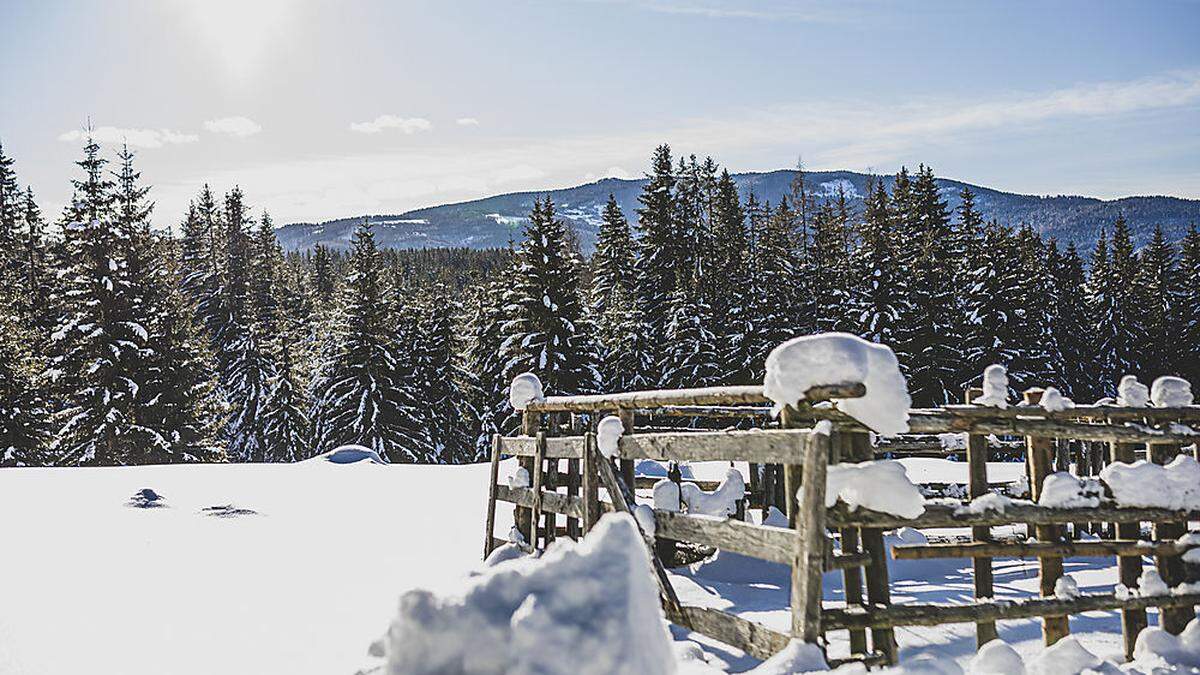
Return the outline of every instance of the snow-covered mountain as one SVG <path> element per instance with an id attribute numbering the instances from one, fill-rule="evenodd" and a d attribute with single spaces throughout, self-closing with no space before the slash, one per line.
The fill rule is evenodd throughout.
<path id="1" fill-rule="evenodd" d="M 522 227 L 537 197 L 550 194 L 557 207 L 559 216 L 576 228 L 586 249 L 592 246 L 607 196 L 612 193 L 631 220 L 636 219 L 637 197 L 645 180 L 608 178 L 591 183 L 563 189 L 511 193 L 465 202 L 423 208 L 396 215 L 371 215 L 380 245 L 395 248 L 461 247 L 482 248 L 502 246 L 520 239 Z M 1180 240 L 1189 223 L 1200 223 L 1200 201 L 1161 196 L 1133 197 L 1111 200 L 1074 196 L 1046 197 L 1014 194 L 949 179 L 937 179 L 950 208 L 958 207 L 960 190 L 967 185 L 977 194 L 977 205 L 986 219 L 994 218 L 1007 225 L 1030 224 L 1045 235 L 1091 247 L 1102 227 L 1109 227 L 1120 214 L 1125 216 L 1139 245 L 1147 241 L 1156 223 L 1162 226 L 1170 240 Z M 356 216 L 318 223 L 293 223 L 280 228 L 277 234 L 285 250 L 305 250 L 319 243 L 339 249 L 347 249 L 354 229 L 365 217 Z M 860 207 L 870 175 L 846 171 L 807 173 L 808 184 L 819 194 L 832 198 L 841 187 L 855 208 Z M 776 202 L 789 191 L 794 171 L 788 170 L 734 174 L 744 199 L 752 190 L 760 201 Z M 893 177 L 884 176 L 889 188 Z"/>

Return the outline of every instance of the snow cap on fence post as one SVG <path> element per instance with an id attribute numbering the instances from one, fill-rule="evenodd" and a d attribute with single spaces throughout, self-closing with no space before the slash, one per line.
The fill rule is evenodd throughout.
<path id="1" fill-rule="evenodd" d="M 992 364 L 985 368 L 982 379 L 983 395 L 973 398 L 971 403 L 977 405 L 1004 409 L 1008 407 L 1008 388 L 1009 384 L 1006 367 L 999 364 Z"/>
<path id="2" fill-rule="evenodd" d="M 543 387 L 538 377 L 533 372 L 527 372 L 515 376 L 510 386 L 510 403 L 516 411 L 524 410 L 531 403 L 544 399 Z"/>
<path id="3" fill-rule="evenodd" d="M 1190 383 L 1183 378 L 1172 376 L 1161 376 L 1154 381 L 1151 387 L 1151 401 L 1155 407 L 1183 407 L 1192 405 L 1194 399 Z"/>
<path id="4" fill-rule="evenodd" d="M 864 397 L 838 400 L 838 410 L 849 415 L 880 435 L 892 435 L 908 432 L 908 410 L 911 404 L 906 381 L 900 372 L 897 359 L 890 348 L 846 333 L 825 333 L 794 338 L 776 347 L 767 358 L 763 393 L 775 403 L 774 410 L 777 414 L 789 405 L 796 405 L 805 399 L 808 390 L 816 386 L 861 383 L 866 387 Z"/>
<path id="5" fill-rule="evenodd" d="M 624 424 L 619 416 L 610 415 L 603 418 L 597 425 L 596 438 L 597 446 L 603 456 L 610 459 L 617 456 L 619 439 L 625 432 Z"/>
<path id="6" fill-rule="evenodd" d="M 1126 375 L 1120 379 L 1118 387 L 1117 405 L 1128 407 L 1146 407 L 1150 399 L 1150 392 L 1147 386 L 1139 382 L 1135 375 Z"/>

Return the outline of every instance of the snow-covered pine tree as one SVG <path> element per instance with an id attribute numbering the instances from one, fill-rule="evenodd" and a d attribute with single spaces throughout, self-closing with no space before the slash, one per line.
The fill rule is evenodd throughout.
<path id="1" fill-rule="evenodd" d="M 700 278 L 700 300 L 711 307 L 710 327 L 714 337 L 717 356 L 715 384 L 732 384 L 740 382 L 748 356 L 748 340 L 751 332 L 749 300 L 750 284 L 748 238 L 745 212 L 742 207 L 737 187 L 728 170 L 722 172 L 715 186 L 712 209 L 709 259 Z"/>
<path id="2" fill-rule="evenodd" d="M 207 339 L 214 342 L 223 324 L 223 305 L 221 296 L 224 229 L 220 209 L 213 193 L 207 183 L 189 208 L 181 227 L 180 260 L 181 286 L 189 302 L 195 306 L 199 326 Z"/>
<path id="3" fill-rule="evenodd" d="M 19 186 L 13 165 L 14 159 L 5 155 L 2 144 L 0 144 L 0 285 L 6 288 L 13 284 L 17 272 L 18 260 L 18 228 L 22 218 L 24 196 Z"/>
<path id="4" fill-rule="evenodd" d="M 46 464 L 47 424 L 48 413 L 36 379 L 41 365 L 31 346 L 34 342 L 19 314 L 15 300 L 7 289 L 0 288 L 0 467 L 32 465 L 36 466 Z"/>
<path id="5" fill-rule="evenodd" d="M 470 403 L 467 386 L 471 378 L 465 371 L 460 355 L 462 351 L 461 338 L 456 318 L 462 313 L 459 304 L 448 295 L 437 293 L 423 299 L 419 306 L 420 314 L 418 333 L 421 337 L 418 381 L 426 383 L 422 391 L 416 392 L 416 402 L 430 440 L 430 461 L 434 463 L 467 463 L 479 459 L 474 446 L 474 437 L 471 420 L 477 416 Z"/>
<path id="6" fill-rule="evenodd" d="M 105 160 L 99 156 L 99 146 L 89 137 L 84 146 L 84 158 L 77 163 L 84 172 L 84 178 L 74 181 L 75 199 L 66 212 L 78 219 L 67 222 L 64 317 L 51 338 L 51 359 L 48 370 L 65 403 L 56 416 L 57 428 L 51 448 L 55 463 L 69 465 L 124 465 L 142 454 L 146 447 L 159 447 L 164 443 L 157 433 L 138 424 L 135 411 L 139 389 L 138 381 L 148 330 L 134 313 L 136 290 L 130 287 L 126 258 L 127 244 L 122 239 L 122 228 L 114 223 L 114 185 L 104 174 Z"/>
<path id="7" fill-rule="evenodd" d="M 433 464 L 439 463 L 438 450 L 434 440 L 435 412 L 429 410 L 425 399 L 435 386 L 430 352 L 422 328 L 424 309 L 417 288 L 406 285 L 405 270 L 393 268 L 396 273 L 392 283 L 394 299 L 391 304 L 394 309 L 392 336 L 390 340 L 396 357 L 393 364 L 395 383 L 392 404 L 396 411 L 396 424 L 403 442 L 401 451 L 388 458 L 394 462 Z"/>
<path id="8" fill-rule="evenodd" d="M 282 310 L 280 305 L 283 258 L 270 215 L 265 210 L 252 236 L 251 251 L 252 260 L 251 267 L 253 273 L 249 281 L 254 320 L 264 341 L 269 343 L 268 349 L 272 355 L 277 352 L 282 328 Z"/>
<path id="9" fill-rule="evenodd" d="M 911 268 L 912 312 L 906 319 L 905 327 L 908 339 L 901 351 L 910 359 L 909 389 L 916 405 L 936 405 L 954 401 L 961 397 L 956 380 L 962 352 L 953 275 L 946 272 L 956 269 L 957 260 L 954 255 L 953 234 L 946 202 L 942 200 L 931 169 L 921 166 L 912 187 L 911 201 L 905 231 L 920 234 L 909 242 L 918 249 Z"/>
<path id="10" fill-rule="evenodd" d="M 1179 347 L 1177 364 L 1180 374 L 1200 389 L 1200 233 L 1193 222 L 1180 244 L 1178 313 L 1176 335 Z"/>
<path id="11" fill-rule="evenodd" d="M 751 262 L 751 289 L 748 295 L 752 330 L 746 343 L 744 359 L 741 370 L 744 382 L 761 382 L 765 372 L 765 360 L 770 351 L 787 339 L 806 333 L 805 328 L 797 326 L 794 311 L 801 290 L 796 285 L 799 248 L 794 241 L 796 216 L 789 206 L 788 200 L 782 200 L 777 209 L 772 210 L 769 202 L 760 206 L 752 193 L 748 198 L 746 208 L 752 234 L 753 244 Z"/>
<path id="12" fill-rule="evenodd" d="M 311 284 L 315 302 L 318 311 L 329 311 L 334 304 L 336 287 L 333 269 L 328 248 L 320 244 L 314 246 L 312 261 L 312 279 Z"/>
<path id="13" fill-rule="evenodd" d="M 56 292 L 56 276 L 52 267 L 42 218 L 31 188 L 27 188 L 23 196 L 22 213 L 23 230 L 18 247 L 19 252 L 18 271 L 16 282 L 20 289 L 14 301 L 18 309 L 18 314 L 31 329 L 31 336 L 41 352 L 55 320 L 54 296 Z"/>
<path id="14" fill-rule="evenodd" d="M 972 305 L 968 285 L 973 275 L 975 262 L 980 258 L 985 225 L 982 216 L 977 209 L 975 194 L 969 188 L 965 187 L 959 192 L 960 204 L 956 210 L 955 235 L 954 241 L 956 262 L 955 277 L 958 327 L 956 332 L 963 338 L 962 348 L 964 357 L 969 349 L 968 342 L 975 329 L 971 319 Z M 965 389 L 966 385 L 981 375 L 981 370 L 973 367 L 965 357 L 961 362 L 956 377 L 960 389 Z"/>
<path id="15" fill-rule="evenodd" d="M 1138 275 L 1138 263 L 1130 233 L 1124 218 L 1118 218 L 1114 225 L 1107 269 L 1109 281 L 1108 285 L 1112 300 L 1113 324 L 1115 338 L 1113 342 L 1113 357 L 1116 370 L 1114 380 L 1126 374 L 1141 374 L 1140 349 L 1142 338 L 1142 314 L 1138 305 L 1138 297 L 1135 286 Z"/>
<path id="16" fill-rule="evenodd" d="M 1116 346 L 1121 328 L 1117 324 L 1117 317 L 1110 268 L 1109 247 L 1105 231 L 1101 230 L 1091 257 L 1087 287 L 1087 306 L 1090 318 L 1089 324 L 1092 330 L 1092 348 L 1095 359 L 1088 369 L 1089 399 L 1093 400 L 1114 395 L 1118 378 L 1124 374 L 1124 367 L 1118 364 L 1116 358 Z"/>
<path id="17" fill-rule="evenodd" d="M 399 405 L 400 395 L 396 371 L 397 357 L 392 340 L 389 295 L 383 276 L 384 271 L 371 226 L 366 222 L 355 231 L 348 270 L 335 350 L 313 383 L 315 436 L 319 453 L 353 442 L 371 448 L 386 458 L 415 458 L 408 454 L 402 421 L 405 413 Z"/>
<path id="18" fill-rule="evenodd" d="M 789 256 L 792 269 L 792 278 L 787 282 L 791 285 L 790 300 L 790 337 L 817 332 L 817 300 L 813 289 L 814 263 L 811 247 L 813 225 L 818 210 L 816 197 L 808 188 L 803 162 L 798 158 L 795 173 L 790 186 L 790 196 L 781 199 L 778 209 L 773 213 L 779 227 L 784 229 L 781 233 L 793 247 Z M 762 368 L 761 358 L 757 365 Z M 769 201 L 766 208 L 770 212 Z"/>
<path id="19" fill-rule="evenodd" d="M 304 389 L 298 376 L 298 368 L 293 356 L 293 342 L 286 339 L 279 342 L 276 373 L 270 384 L 270 388 L 262 414 L 264 462 L 293 462 L 308 458 L 313 454 L 313 431 L 308 412 L 308 404 Z"/>
<path id="20" fill-rule="evenodd" d="M 897 326 L 907 299 L 907 280 L 897 265 L 896 239 L 888 194 L 882 181 L 871 178 L 868 183 L 862 220 L 858 226 L 859 245 L 855 248 L 851 262 L 851 316 L 853 331 L 868 340 L 891 346 L 896 342 Z"/>
<path id="21" fill-rule="evenodd" d="M 503 357 L 501 350 L 503 339 L 501 328 L 504 321 L 504 295 L 514 277 L 514 264 L 510 249 L 509 258 L 496 277 L 477 288 L 472 301 L 468 327 L 469 338 L 465 356 L 466 368 L 473 380 L 472 405 L 477 417 L 474 444 L 476 456 L 489 456 L 492 434 L 511 432 L 515 427 L 502 427 L 502 422 L 512 417 L 505 408 L 507 400 Z"/>
<path id="22" fill-rule="evenodd" d="M 636 360 L 656 367 L 661 361 L 665 346 L 661 338 L 665 333 L 670 314 L 670 306 L 677 280 L 679 237 L 675 221 L 674 195 L 676 178 L 673 172 L 671 151 L 668 145 L 660 145 L 654 152 L 651 171 L 639 197 L 638 226 L 640 234 L 635 247 L 636 299 L 638 312 L 643 319 L 645 335 L 640 341 L 650 353 L 639 355 Z M 660 372 L 645 373 L 647 380 L 657 383 L 660 378 Z"/>
<path id="23" fill-rule="evenodd" d="M 1094 401 L 1100 397 L 1090 381 L 1089 370 L 1095 358 L 1090 317 L 1088 310 L 1084 267 L 1075 245 L 1072 241 L 1067 247 L 1060 264 L 1053 272 L 1057 290 L 1054 325 L 1059 358 L 1056 371 L 1063 386 L 1062 393 L 1079 401 Z"/>
<path id="24" fill-rule="evenodd" d="M 1156 226 L 1150 242 L 1139 252 L 1135 292 L 1141 322 L 1139 328 L 1139 374 L 1148 381 L 1162 375 L 1178 375 L 1178 352 L 1179 344 L 1178 325 L 1180 285 L 1178 281 L 1174 248 L 1167 242 L 1161 226 Z"/>
<path id="25" fill-rule="evenodd" d="M 1016 243 L 1010 231 L 995 221 L 984 226 L 981 240 L 969 264 L 970 272 L 967 277 L 964 295 L 968 332 L 964 339 L 964 372 L 974 373 L 965 379 L 963 384 L 978 386 L 984 369 L 991 364 L 1008 366 L 1017 359 L 1020 347 L 1017 334 L 1018 311 L 1016 305 L 1020 264 Z"/>
<path id="26" fill-rule="evenodd" d="M 661 385 L 666 388 L 681 388 L 709 386 L 716 383 L 721 376 L 715 336 L 707 327 L 711 322 L 711 310 L 700 297 L 700 292 L 690 284 L 680 282 L 676 287 L 665 338 L 668 346 L 659 370 L 663 373 Z"/>
<path id="27" fill-rule="evenodd" d="M 576 253 L 568 248 L 564 226 L 556 217 L 552 202 L 548 199 L 536 201 L 517 258 L 515 282 L 506 299 L 502 352 L 505 357 L 505 381 L 523 372 L 537 373 L 547 393 L 570 394 L 594 392 L 598 389 L 599 375 L 596 369 L 596 352 L 591 339 L 591 326 L 583 310 L 579 274 L 580 264 Z"/>
<path id="28" fill-rule="evenodd" d="M 849 259 L 848 212 L 844 191 L 840 187 L 836 201 L 827 201 L 818 208 L 812 227 L 812 239 L 808 248 L 810 260 L 808 268 L 811 274 L 808 286 L 811 290 L 815 309 L 815 325 L 818 332 L 842 331 L 850 328 L 850 276 Z"/>
<path id="29" fill-rule="evenodd" d="M 623 391 L 631 388 L 651 370 L 637 359 L 647 357 L 643 349 L 638 349 L 637 337 L 644 329 L 636 322 L 634 256 L 634 245 L 627 220 L 611 193 L 603 213 L 596 246 L 591 262 L 592 277 L 591 312 L 596 328 L 597 343 L 600 350 L 601 387 L 607 391 Z"/>
<path id="30" fill-rule="evenodd" d="M 1062 386 L 1057 380 L 1052 382 L 1050 369 L 1056 349 L 1050 328 L 1054 301 L 1053 279 L 1045 245 L 1037 234 L 1027 226 L 1023 226 L 1015 233 L 1018 257 L 1016 293 L 1015 358 L 1008 366 L 1010 384 L 1019 392 L 1030 387 L 1051 385 Z"/>

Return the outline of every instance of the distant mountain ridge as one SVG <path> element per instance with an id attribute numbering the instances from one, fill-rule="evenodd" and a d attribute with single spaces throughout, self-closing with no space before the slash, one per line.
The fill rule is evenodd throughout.
<path id="1" fill-rule="evenodd" d="M 422 208 L 395 215 L 370 215 L 380 246 L 396 248 L 466 247 L 475 248 L 499 247 L 521 239 L 521 231 L 536 198 L 551 195 L 560 218 L 575 227 L 586 250 L 593 246 L 604 206 L 611 192 L 632 223 L 636 221 L 637 198 L 646 179 L 605 178 L 591 183 L 562 189 L 510 193 L 464 202 Z M 1155 225 L 1161 225 L 1170 241 L 1181 239 L 1190 223 L 1200 223 L 1200 200 L 1161 196 L 1134 196 L 1111 200 L 1077 196 L 1035 196 L 1010 193 L 940 177 L 936 181 L 951 209 L 958 208 L 961 188 L 969 186 L 976 195 L 976 205 L 986 219 L 1013 226 L 1026 223 L 1048 237 L 1087 248 L 1093 246 L 1102 228 L 1110 229 L 1117 216 L 1125 216 L 1138 246 L 1147 242 Z M 307 250 L 317 244 L 348 250 L 354 228 L 363 221 L 363 215 L 316 223 L 290 223 L 276 231 L 284 250 Z M 847 171 L 813 171 L 805 174 L 810 188 L 825 198 L 835 196 L 840 186 L 856 209 L 860 208 L 871 175 Z M 795 170 L 738 173 L 733 175 L 743 199 L 752 191 L 760 201 L 776 202 L 789 192 Z M 895 177 L 881 176 L 889 190 Z"/>

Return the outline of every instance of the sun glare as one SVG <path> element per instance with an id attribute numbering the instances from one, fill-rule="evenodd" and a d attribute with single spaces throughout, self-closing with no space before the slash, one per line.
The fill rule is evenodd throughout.
<path id="1" fill-rule="evenodd" d="M 272 52 L 283 44 L 282 39 L 295 14 L 295 3 L 287 0 L 180 0 L 179 4 L 183 21 L 209 49 L 212 58 L 223 66 L 231 77 L 243 84 L 255 80 L 270 59 Z"/>

